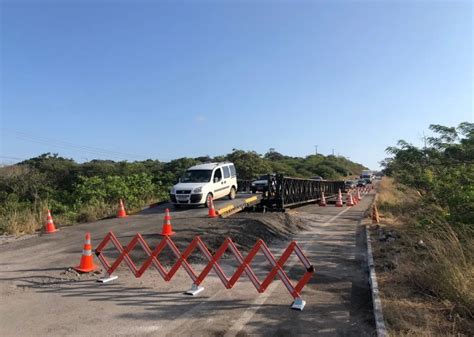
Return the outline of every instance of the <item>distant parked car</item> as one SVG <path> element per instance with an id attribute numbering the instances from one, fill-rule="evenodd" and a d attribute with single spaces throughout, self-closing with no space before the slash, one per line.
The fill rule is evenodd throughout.
<path id="1" fill-rule="evenodd" d="M 257 192 L 264 192 L 268 190 L 268 173 L 267 175 L 263 175 L 259 177 L 251 183 L 251 190 L 254 195 Z"/>
<path id="2" fill-rule="evenodd" d="M 365 179 L 359 179 L 357 183 L 357 187 L 365 187 L 367 184 Z"/>
<path id="3" fill-rule="evenodd" d="M 324 179 L 320 176 L 315 176 L 310 178 L 312 180 L 324 181 Z"/>
<path id="4" fill-rule="evenodd" d="M 365 180 L 366 184 L 371 184 L 372 182 L 373 181 L 369 178 L 365 178 L 362 180 Z"/>
<path id="5" fill-rule="evenodd" d="M 356 187 L 356 182 L 352 180 L 349 180 L 345 181 L 345 186 L 346 190 L 351 189 Z"/>

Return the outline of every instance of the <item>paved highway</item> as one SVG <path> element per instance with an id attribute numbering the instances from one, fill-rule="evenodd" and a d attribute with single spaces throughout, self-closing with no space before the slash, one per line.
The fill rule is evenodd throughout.
<path id="1" fill-rule="evenodd" d="M 0 245 L 0 331 L 3 336 L 50 335 L 82 336 L 88 334 L 115 336 L 177 336 L 182 335 L 205 336 L 245 336 L 252 335 L 285 336 L 295 335 L 310 336 L 374 336 L 370 295 L 365 268 L 363 230 L 359 222 L 374 196 L 368 195 L 356 206 L 351 208 L 321 207 L 310 205 L 291 210 L 293 216 L 307 222 L 307 230 L 294 237 L 301 245 L 316 269 L 314 276 L 300 294 L 307 303 L 303 312 L 290 310 L 292 298 L 279 280 L 275 280 L 264 294 L 258 294 L 249 280 L 244 276 L 232 290 L 225 289 L 215 274 L 211 273 L 204 283 L 205 290 L 196 297 L 182 295 L 190 287 L 191 281 L 184 271 L 180 270 L 171 282 L 165 283 L 155 270 L 148 272 L 138 280 L 123 266 L 116 272 L 120 279 L 102 286 L 95 282 L 96 274 L 75 279 L 63 271 L 78 261 L 85 230 L 91 231 L 94 245 L 110 230 L 120 231 L 120 238 L 128 240 L 137 232 L 156 233 L 161 229 L 163 205 L 124 219 L 110 219 L 63 229 L 55 235 L 39 237 Z M 203 222 L 207 209 L 203 208 L 172 213 L 174 220 L 184 226 L 194 217 Z M 285 270 L 295 279 L 303 272 L 302 266 L 291 258 Z M 259 277 L 263 278 L 265 270 L 262 260 L 254 266 Z M 269 247 L 276 254 L 285 248 L 288 243 L 281 243 Z M 229 273 L 233 270 L 230 262 L 223 267 Z"/>
<path id="2" fill-rule="evenodd" d="M 152 208 L 145 209 L 141 214 L 163 214 L 166 208 L 170 208 L 170 211 L 174 213 L 173 218 L 183 218 L 206 217 L 208 213 L 208 208 L 201 206 L 184 207 L 178 209 L 174 208 L 173 204 L 168 202 L 157 206 Z M 214 201 L 214 205 L 216 210 L 229 205 L 237 205 L 242 204 L 244 199 L 249 198 L 255 194 L 237 193 L 235 200 L 230 200 L 226 197 Z"/>

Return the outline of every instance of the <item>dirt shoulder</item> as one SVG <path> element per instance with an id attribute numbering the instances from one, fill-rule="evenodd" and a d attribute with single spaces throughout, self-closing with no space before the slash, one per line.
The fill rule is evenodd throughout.
<path id="1" fill-rule="evenodd" d="M 381 224 L 371 226 L 374 259 L 385 319 L 390 335 L 397 336 L 470 336 L 474 330 L 474 318 L 462 301 L 456 299 L 455 292 L 464 293 L 463 300 L 468 303 L 468 296 L 472 296 L 472 289 L 467 288 L 472 279 L 472 263 L 464 255 L 466 251 L 460 243 L 458 235 L 447 226 L 438 226 L 430 218 L 429 209 L 421 205 L 416 191 L 399 191 L 390 180 L 383 180 L 381 197 L 378 203 L 381 207 Z M 424 227 L 422 221 L 432 221 L 432 225 Z"/>

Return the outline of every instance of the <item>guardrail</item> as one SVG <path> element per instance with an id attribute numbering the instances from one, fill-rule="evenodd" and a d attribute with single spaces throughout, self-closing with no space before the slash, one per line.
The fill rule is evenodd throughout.
<path id="1" fill-rule="evenodd" d="M 237 192 L 242 192 L 249 193 L 251 192 L 251 188 L 252 180 L 250 180 L 238 179 L 237 182 L 238 187 Z"/>
<path id="2" fill-rule="evenodd" d="M 345 186 L 344 181 L 321 181 L 309 179 L 286 177 L 281 174 L 273 175 L 269 175 L 269 190 L 264 201 L 267 207 L 282 210 L 285 208 L 306 203 L 314 202 L 320 199 L 322 191 L 328 197 L 337 194 L 339 189 L 344 192 Z"/>
<path id="3" fill-rule="evenodd" d="M 324 192 L 326 197 L 330 197 L 337 194 L 340 189 L 343 193 L 345 190 L 345 185 L 344 181 L 315 180 L 291 177 L 287 177 L 282 174 L 268 174 L 268 190 L 263 193 L 263 198 L 261 205 L 269 209 L 278 210 L 282 210 L 289 207 L 317 201 L 321 199 L 321 193 Z M 252 180 L 238 180 L 238 192 L 250 192 Z"/>

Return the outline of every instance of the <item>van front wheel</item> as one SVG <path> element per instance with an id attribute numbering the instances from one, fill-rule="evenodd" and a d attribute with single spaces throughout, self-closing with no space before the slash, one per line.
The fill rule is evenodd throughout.
<path id="1" fill-rule="evenodd" d="M 230 200 L 234 200 L 236 195 L 236 192 L 235 187 L 232 187 L 228 196 Z"/>
<path id="2" fill-rule="evenodd" d="M 210 208 L 212 199 L 213 199 L 213 195 L 210 193 L 208 193 L 206 197 L 205 204 L 204 203 L 205 207 Z"/>

